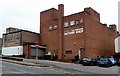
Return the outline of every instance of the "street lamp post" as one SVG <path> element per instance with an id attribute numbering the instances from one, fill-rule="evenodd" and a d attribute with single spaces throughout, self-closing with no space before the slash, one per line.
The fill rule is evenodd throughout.
<path id="1" fill-rule="evenodd" d="M 38 60 L 38 53 L 40 46 L 40 44 L 35 44 L 36 52 L 36 60 Z"/>
<path id="2" fill-rule="evenodd" d="M 36 56 L 36 60 L 38 60 L 38 48 L 36 48 L 36 53 L 37 51 Z"/>
<path id="3" fill-rule="evenodd" d="M 37 43 L 34 45 L 32 45 L 30 46 L 36 48 L 35 52 L 36 50 L 36 60 L 38 60 L 39 56 L 39 51 L 38 53 L 40 47 L 41 48 L 47 48 L 43 46 L 39 46 L 41 45 Z"/>

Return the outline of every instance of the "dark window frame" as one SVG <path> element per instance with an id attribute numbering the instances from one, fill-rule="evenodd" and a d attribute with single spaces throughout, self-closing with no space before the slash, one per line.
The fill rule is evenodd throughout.
<path id="1" fill-rule="evenodd" d="M 48 29 L 50 31 L 52 31 L 53 27 L 52 29 L 52 26 L 49 26 Z"/>
<path id="2" fill-rule="evenodd" d="M 66 50 L 66 52 L 64 53 L 68 54 L 72 54 L 73 51 L 71 50 Z"/>
<path id="3" fill-rule="evenodd" d="M 57 25 L 55 25 L 53 29 L 53 30 L 57 30 Z"/>

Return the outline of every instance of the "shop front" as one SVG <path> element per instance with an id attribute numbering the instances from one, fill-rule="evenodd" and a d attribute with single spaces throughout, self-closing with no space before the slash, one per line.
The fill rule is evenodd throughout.
<path id="1" fill-rule="evenodd" d="M 44 45 L 38 45 L 36 46 L 35 44 L 31 43 L 27 44 L 24 44 L 23 53 L 25 58 L 32 59 L 44 59 L 45 52 L 46 46 Z"/>

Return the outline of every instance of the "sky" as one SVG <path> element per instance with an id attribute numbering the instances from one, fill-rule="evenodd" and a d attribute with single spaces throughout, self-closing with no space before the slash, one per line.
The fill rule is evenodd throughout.
<path id="1" fill-rule="evenodd" d="M 85 7 L 91 7 L 96 10 L 96 11 L 100 13 L 100 18 L 102 23 L 110 24 L 114 24 L 118 25 L 118 4 L 119 0 L 0 0 L 0 38 L 1 38 L 3 33 L 5 33 L 6 28 L 11 27 L 13 27 L 18 28 L 35 32 L 39 33 L 40 23 L 40 12 L 41 12 L 48 9 L 53 8 L 59 9 L 58 8 L 58 4 L 64 4 L 64 14 L 65 16 L 68 15 L 79 12 L 83 11 Z"/>

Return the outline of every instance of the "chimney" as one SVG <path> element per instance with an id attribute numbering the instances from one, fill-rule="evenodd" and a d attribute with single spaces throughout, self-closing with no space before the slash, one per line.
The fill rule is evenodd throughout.
<path id="1" fill-rule="evenodd" d="M 110 25 L 109 24 L 109 28 L 115 31 L 116 31 L 116 25 L 114 24 Z"/>
<path id="2" fill-rule="evenodd" d="M 63 21 L 64 22 L 63 20 L 64 16 L 64 6 L 65 5 L 62 4 L 58 5 L 58 60 L 62 60 L 63 59 L 63 55 L 64 51 L 63 53 L 64 50 L 63 47 L 64 49 L 63 45 L 64 47 L 63 42 L 64 32 L 64 28 L 63 23 L 64 25 Z"/>

